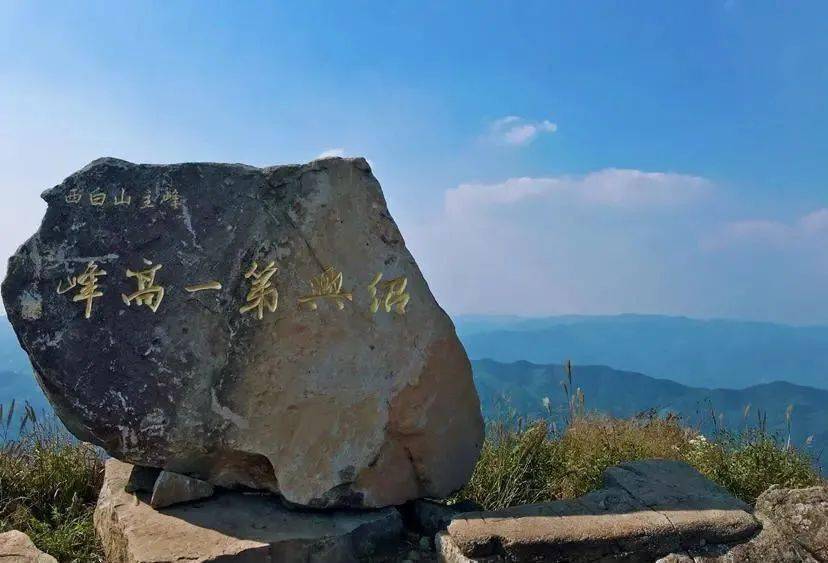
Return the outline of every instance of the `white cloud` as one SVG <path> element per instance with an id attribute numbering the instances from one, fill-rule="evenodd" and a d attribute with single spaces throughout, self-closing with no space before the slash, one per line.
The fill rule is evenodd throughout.
<path id="1" fill-rule="evenodd" d="M 557 129 L 557 125 L 547 120 L 534 122 L 515 116 L 507 116 L 496 120 L 491 124 L 489 133 L 491 138 L 498 143 L 517 146 L 526 145 L 532 142 L 542 133 L 554 133 Z"/>
<path id="2" fill-rule="evenodd" d="M 828 208 L 823 208 L 806 215 L 801 218 L 798 225 L 801 231 L 807 234 L 823 234 L 828 233 Z"/>
<path id="3" fill-rule="evenodd" d="M 702 241 L 705 248 L 712 250 L 721 250 L 741 246 L 772 245 L 779 248 L 790 248 L 796 246 L 808 245 L 817 242 L 824 242 L 828 233 L 828 208 L 821 208 L 800 217 L 790 222 L 767 219 L 752 219 L 733 221 L 726 223 Z"/>
<path id="4" fill-rule="evenodd" d="M 321 159 L 337 157 L 342 158 L 352 158 L 344 148 L 338 147 L 340 148 L 334 148 L 328 149 L 324 151 L 312 159 L 310 160 L 317 160 Z M 366 158 L 366 161 L 371 168 L 375 175 L 377 171 L 373 160 Z"/>
<path id="5" fill-rule="evenodd" d="M 346 153 L 345 149 L 340 147 L 341 148 L 333 148 L 327 149 L 315 157 L 313 160 L 336 157 L 345 157 Z"/>
<path id="6" fill-rule="evenodd" d="M 732 221 L 735 212 L 743 213 L 752 204 L 746 199 L 733 198 L 727 187 L 698 176 L 666 172 L 608 169 L 577 176 L 525 177 L 494 183 L 466 183 L 446 191 L 443 211 L 433 220 L 405 224 L 404 234 L 438 300 L 453 313 L 496 313 L 525 315 L 642 313 L 679 314 L 700 317 L 728 317 L 796 322 L 824 322 L 828 315 L 828 302 L 824 298 L 824 288 L 828 282 L 828 209 L 820 209 L 787 223 L 776 220 Z M 750 242 L 724 249 L 706 244 L 712 233 Z"/>
<path id="7" fill-rule="evenodd" d="M 415 225 L 406 235 L 440 299 L 454 312 L 501 313 L 536 315 L 564 313 L 669 312 L 680 309 L 681 294 L 670 275 L 681 272 L 685 250 L 697 248 L 684 224 L 683 215 L 699 212 L 708 195 L 715 192 L 712 182 L 698 176 L 622 169 L 606 169 L 578 176 L 533 177 L 513 178 L 496 184 L 468 183 L 446 191 L 443 212 L 436 221 Z"/>
<path id="8" fill-rule="evenodd" d="M 580 176 L 532 177 L 512 178 L 500 183 L 490 184 L 462 184 L 446 193 L 445 204 L 447 212 L 457 214 L 470 207 L 510 204 L 530 200 L 556 200 L 559 204 L 576 205 L 593 205 L 606 207 L 633 208 L 675 206 L 698 199 L 710 191 L 712 183 L 702 177 L 673 173 L 649 172 L 627 169 L 605 169 Z"/>

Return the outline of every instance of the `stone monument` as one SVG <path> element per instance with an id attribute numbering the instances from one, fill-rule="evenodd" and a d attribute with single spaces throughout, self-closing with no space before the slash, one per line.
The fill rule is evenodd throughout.
<path id="1" fill-rule="evenodd" d="M 444 497 L 461 487 L 470 475 L 482 444 L 483 426 L 469 362 L 446 313 L 438 306 L 387 208 L 381 189 L 365 159 L 322 159 L 307 164 L 259 168 L 235 164 L 138 165 L 108 157 L 93 162 L 42 195 L 48 206 L 41 228 L 12 256 L 1 293 L 9 318 L 34 367 L 38 381 L 64 424 L 79 439 L 96 444 L 121 461 L 197 478 L 217 487 L 265 490 L 281 495 L 289 504 L 318 508 L 367 508 L 397 505 L 419 497 Z"/>

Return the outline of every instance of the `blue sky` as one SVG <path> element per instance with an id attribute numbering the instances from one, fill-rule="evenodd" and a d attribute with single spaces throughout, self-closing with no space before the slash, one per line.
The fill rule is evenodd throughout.
<path id="1" fill-rule="evenodd" d="M 384 188 L 392 211 L 440 302 L 451 312 L 528 314 L 645 312 L 828 324 L 828 102 L 828 3 L 714 2 L 321 2 L 5 2 L 0 3 L 0 192 L 3 196 L 0 253 L 5 256 L 37 228 L 44 207 L 38 194 L 96 157 L 110 154 L 136 162 L 233 161 L 261 165 L 307 161 L 324 153 L 367 156 Z"/>

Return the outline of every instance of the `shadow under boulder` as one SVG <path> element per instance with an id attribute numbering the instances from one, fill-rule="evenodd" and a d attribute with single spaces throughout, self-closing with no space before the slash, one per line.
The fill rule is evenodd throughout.
<path id="1" fill-rule="evenodd" d="M 373 557 L 397 546 L 403 533 L 402 517 L 394 507 L 377 510 L 294 511 L 284 507 L 274 495 L 233 491 L 218 491 L 210 498 L 157 510 L 150 506 L 148 494 L 137 492 L 133 495 L 125 491 L 133 466 L 111 458 L 106 463 L 105 478 L 94 517 L 96 530 L 102 542 L 107 562 L 147 563 L 161 561 L 223 562 L 284 561 L 321 562 L 351 562 Z"/>

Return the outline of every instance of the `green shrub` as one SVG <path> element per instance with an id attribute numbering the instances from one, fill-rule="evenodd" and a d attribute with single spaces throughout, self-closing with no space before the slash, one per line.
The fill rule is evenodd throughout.
<path id="1" fill-rule="evenodd" d="M 19 437 L 8 438 L 13 420 L 13 408 L 8 409 L 0 455 L 0 531 L 19 530 L 29 535 L 37 547 L 63 562 L 96 562 L 102 560 L 92 524 L 92 515 L 102 480 L 103 470 L 102 459 L 97 450 L 74 439 L 55 421 L 39 422 L 33 410 L 27 405 L 22 420 Z"/>
<path id="2" fill-rule="evenodd" d="M 751 504 L 755 502 L 758 496 L 773 484 L 791 488 L 807 487 L 820 483 L 821 479 L 814 465 L 814 460 L 805 453 L 783 444 L 781 440 L 761 430 L 751 429 L 738 434 L 720 432 L 714 442 L 699 438 L 691 440 L 691 447 L 686 451 L 685 460 L 711 479 L 724 487 L 736 496 Z"/>
<path id="3" fill-rule="evenodd" d="M 680 459 L 688 439 L 687 431 L 673 419 L 663 419 L 648 416 L 629 419 L 618 419 L 596 415 L 583 415 L 573 419 L 561 436 L 551 436 L 550 440 L 559 444 L 560 457 L 558 461 L 559 467 L 548 471 L 550 478 L 550 498 L 575 498 L 600 487 L 604 470 L 621 462 L 652 458 Z"/>
<path id="4" fill-rule="evenodd" d="M 775 483 L 785 487 L 802 487 L 820 484 L 822 480 L 812 458 L 762 430 L 755 429 L 736 434 L 720 433 L 711 441 L 685 427 L 674 416 L 664 419 L 651 415 L 622 419 L 590 414 L 577 414 L 569 419 L 568 427 L 560 432 L 550 429 L 545 421 L 516 425 L 503 422 L 490 424 L 481 455 L 469 483 L 455 498 L 476 501 L 488 510 L 521 504 L 576 497 L 601 487 L 602 471 L 621 462 L 652 458 L 684 460 L 741 499 L 753 504 L 759 494 Z"/>
<path id="5" fill-rule="evenodd" d="M 539 502 L 549 497 L 547 472 L 549 468 L 555 466 L 557 458 L 557 443 L 547 440 L 548 428 L 543 420 L 524 428 L 513 429 L 509 424 L 501 422 L 490 424 L 487 430 L 487 438 L 482 448 L 477 468 L 463 492 L 466 498 L 472 499 L 488 508 L 498 508 L 520 504 Z"/>

